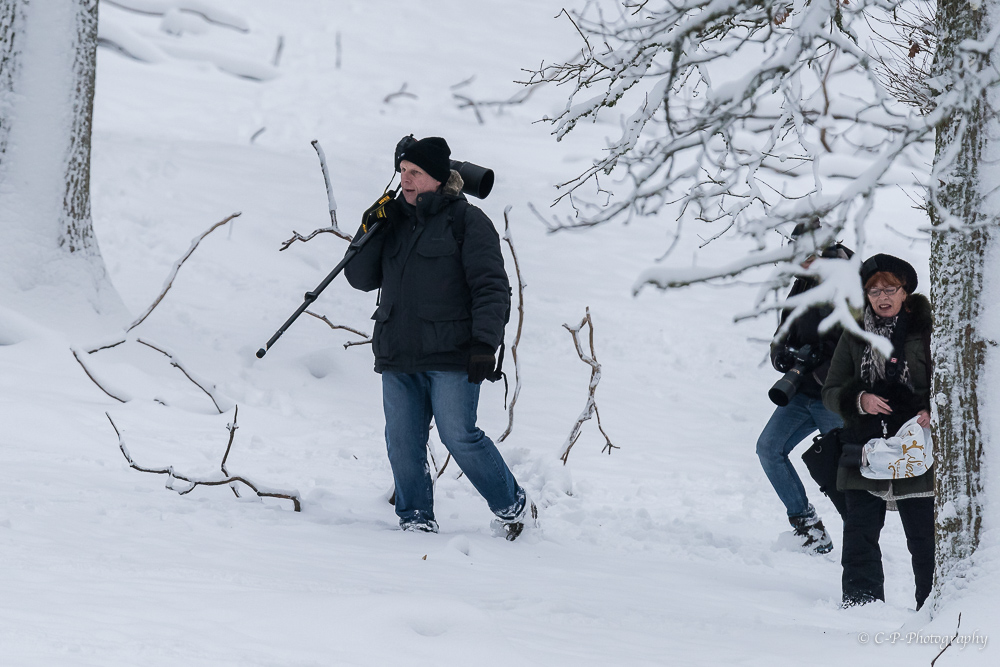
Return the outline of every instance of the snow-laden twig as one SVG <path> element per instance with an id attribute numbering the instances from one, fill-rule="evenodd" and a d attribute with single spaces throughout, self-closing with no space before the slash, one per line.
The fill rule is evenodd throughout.
<path id="1" fill-rule="evenodd" d="M 128 450 L 123 436 L 109 414 L 106 414 L 119 440 L 119 447 L 128 464 L 131 468 L 141 472 L 166 475 L 167 479 L 166 488 L 176 491 L 180 495 L 186 495 L 192 491 L 198 486 L 221 486 L 228 485 L 232 487 L 235 483 L 242 483 L 251 489 L 259 497 L 267 497 L 290 500 L 296 512 L 301 512 L 301 504 L 300 497 L 297 491 L 270 489 L 259 485 L 242 476 L 228 474 L 225 470 L 225 462 L 228 457 L 233 441 L 236 425 L 236 413 L 232 423 L 227 427 L 230 433 L 230 439 L 220 468 L 224 476 L 217 479 L 201 478 L 177 473 L 172 466 L 165 468 L 146 468 L 136 463 Z M 183 489 L 173 488 L 174 480 L 185 482 L 188 486 Z"/>
<path id="2" fill-rule="evenodd" d="M 596 402 L 595 395 L 596 389 L 601 377 L 601 367 L 596 358 L 594 343 L 594 329 L 589 307 L 587 307 L 585 316 L 576 327 L 572 327 L 568 324 L 562 324 L 571 334 L 577 352 L 580 359 L 591 367 L 591 376 L 589 384 L 587 404 L 574 425 L 564 445 L 564 451 L 560 458 L 565 466 L 568 462 L 568 457 L 571 450 L 580 436 L 583 423 L 596 415 L 599 430 L 605 438 L 606 443 L 601 452 L 607 451 L 610 456 L 613 449 L 620 448 L 613 444 L 603 428 Z M 585 354 L 579 335 L 585 325 L 589 327 L 589 339 L 590 355 Z"/>
<path id="3" fill-rule="evenodd" d="M 214 231 L 242 214 L 239 212 L 235 212 L 224 219 L 216 223 L 199 236 L 192 240 L 191 245 L 187 251 L 174 265 L 164 284 L 163 288 L 157 297 L 141 316 L 134 321 L 126 328 L 126 332 L 130 331 L 136 327 L 144 321 L 160 303 L 172 287 L 179 270 L 197 248 L 201 241 Z"/>
<path id="4" fill-rule="evenodd" d="M 170 361 L 170 365 L 181 371 L 191 382 L 205 393 L 212 401 L 219 414 L 223 414 L 224 410 L 220 407 L 219 402 L 213 393 L 215 389 L 215 385 L 211 385 L 211 390 L 204 385 L 208 384 L 195 378 L 178 358 L 173 353 L 145 340 L 137 338 L 136 342 L 148 347 L 166 356 Z"/>
<path id="5" fill-rule="evenodd" d="M 353 346 L 371 344 L 372 340 L 369 335 L 357 329 L 347 326 L 334 324 L 325 316 L 306 310 L 305 314 L 309 315 L 326 323 L 331 329 L 338 330 L 345 330 L 362 337 L 364 340 L 354 341 L 349 341 L 343 345 L 345 349 Z"/>
<path id="6" fill-rule="evenodd" d="M 99 382 L 91 371 L 84 362 L 81 356 L 75 348 L 70 348 L 73 355 L 86 374 L 99 389 L 110 397 L 122 403 L 126 403 L 128 399 L 124 399 L 112 393 Z"/>
<path id="7" fill-rule="evenodd" d="M 324 233 L 330 233 L 349 242 L 352 241 L 353 236 L 340 230 L 337 219 L 337 204 L 334 196 L 325 154 L 318 140 L 314 140 L 310 143 L 314 148 L 318 156 L 324 180 L 328 201 L 328 206 L 331 222 L 330 226 L 314 230 L 308 236 L 304 236 L 293 230 L 293 236 L 282 243 L 280 251 L 285 250 L 297 241 L 307 242 L 319 234 Z"/>
<path id="8" fill-rule="evenodd" d="M 521 271 L 518 256 L 514 245 L 509 222 L 509 213 L 512 207 L 508 205 L 504 210 L 505 232 L 503 238 L 509 246 L 514 263 L 515 271 L 518 282 L 518 323 L 514 341 L 510 347 L 510 354 L 515 368 L 515 388 L 508 407 L 508 424 L 506 429 L 497 441 L 502 443 L 510 434 L 513 428 L 514 421 L 514 410 L 521 388 L 521 374 L 517 351 L 523 327 L 524 317 L 524 290 L 526 286 Z"/>

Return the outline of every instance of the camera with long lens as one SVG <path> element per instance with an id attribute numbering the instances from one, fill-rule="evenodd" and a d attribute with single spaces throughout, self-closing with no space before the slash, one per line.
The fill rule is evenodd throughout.
<path id="1" fill-rule="evenodd" d="M 823 362 L 822 351 L 807 344 L 798 349 L 790 348 L 788 350 L 794 360 L 794 364 L 772 387 L 767 394 L 769 398 L 776 406 L 783 407 L 787 405 L 798 391 L 804 378 Z"/>
<path id="2" fill-rule="evenodd" d="M 493 170 L 468 162 L 450 160 L 450 168 L 458 172 L 463 180 L 462 192 L 480 199 L 484 199 L 491 193 L 495 179 Z M 394 161 L 395 171 L 399 173 L 402 154 L 417 141 L 412 134 L 402 138 L 397 144 L 395 150 Z"/>

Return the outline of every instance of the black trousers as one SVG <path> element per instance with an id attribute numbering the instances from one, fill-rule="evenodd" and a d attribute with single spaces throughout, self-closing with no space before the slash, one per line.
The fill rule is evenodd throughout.
<path id="1" fill-rule="evenodd" d="M 866 491 L 849 490 L 844 493 L 846 504 L 842 558 L 843 573 L 842 580 L 843 601 L 845 605 L 862 604 L 876 600 L 884 600 L 884 575 L 879 539 L 884 524 L 887 504 L 884 500 Z M 916 606 L 920 608 L 930 593 L 933 581 L 935 546 L 934 500 L 931 496 L 896 500 L 911 559 L 914 577 Z"/>

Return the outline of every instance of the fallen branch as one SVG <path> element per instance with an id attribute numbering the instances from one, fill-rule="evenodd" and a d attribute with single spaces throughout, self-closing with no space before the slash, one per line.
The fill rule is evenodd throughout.
<path id="1" fill-rule="evenodd" d="M 204 238 L 205 238 L 215 230 L 237 217 L 241 215 L 241 212 L 236 212 L 217 223 L 216 223 L 205 232 L 193 240 L 191 245 L 187 251 L 174 265 L 166 281 L 160 294 L 141 316 L 126 328 L 126 332 L 130 331 L 143 322 L 152 312 L 162 300 L 170 289 L 172 288 L 173 282 L 180 268 L 193 253 Z"/>
<path id="2" fill-rule="evenodd" d="M 71 347 L 71 351 L 74 357 L 83 369 L 86 374 L 102 392 L 103 392 L 110 397 L 122 403 L 126 403 L 128 401 L 113 394 L 101 385 L 85 364 L 75 349 Z"/>
<path id="3" fill-rule="evenodd" d="M 958 636 L 961 622 L 961 612 L 958 616 L 958 621 L 955 634 L 941 650 L 934 659 L 930 662 L 930 667 L 934 667 L 935 663 L 941 656 L 952 644 Z"/>
<path id="4" fill-rule="evenodd" d="M 139 14 L 151 16 L 162 16 L 172 9 L 197 15 L 209 23 L 236 30 L 243 33 L 249 33 L 249 27 L 245 20 L 235 15 L 213 7 L 204 3 L 185 2 L 181 1 L 170 3 L 138 3 L 133 0 L 104 0 L 105 3 Z"/>
<path id="5" fill-rule="evenodd" d="M 331 226 L 314 230 L 309 236 L 304 236 L 293 230 L 293 236 L 281 244 L 280 251 L 286 250 L 296 241 L 307 242 L 321 233 L 330 233 L 349 242 L 353 240 L 352 235 L 342 232 L 339 228 L 337 218 L 337 204 L 333 192 L 325 154 L 317 139 L 311 142 L 318 155 L 328 198 L 328 207 L 331 220 Z"/>
<path id="6" fill-rule="evenodd" d="M 294 491 L 272 490 L 263 489 L 245 477 L 224 473 L 225 459 L 229 454 L 236 428 L 236 414 L 233 422 L 228 427 L 230 431 L 230 439 L 222 465 L 224 478 L 220 479 L 203 479 L 179 474 L 175 472 L 172 466 L 165 468 L 146 468 L 138 465 L 132 458 L 125 444 L 123 436 L 108 413 L 106 414 L 118 437 L 120 450 L 131 468 L 141 472 L 167 475 L 167 481 L 166 488 L 175 491 L 180 495 L 186 495 L 198 486 L 213 486 L 232 485 L 236 483 L 242 483 L 254 491 L 258 497 L 267 497 L 292 500 L 295 512 L 301 512 L 301 503 L 298 493 Z M 190 485 L 184 489 L 176 489 L 173 485 L 176 479 Z"/>
<path id="7" fill-rule="evenodd" d="M 602 426 L 595 398 L 595 392 L 601 376 L 601 365 L 597 362 L 594 344 L 594 329 L 589 307 L 587 307 L 585 316 L 578 326 L 572 327 L 567 324 L 563 325 L 571 334 L 578 354 L 581 360 L 588 364 L 592 369 L 587 403 L 585 407 L 566 440 L 564 452 L 560 458 L 565 466 L 568 462 L 568 457 L 571 450 L 580 436 L 583 423 L 596 415 L 599 430 L 606 440 L 606 445 L 602 448 L 602 452 L 606 451 L 610 455 L 612 450 L 619 448 L 612 443 Z M 579 338 L 579 334 L 585 325 L 589 327 L 589 335 L 590 357 L 585 354 Z"/>
<path id="8" fill-rule="evenodd" d="M 360 336 L 364 338 L 364 340 L 358 341 L 350 341 L 344 344 L 345 350 L 351 346 L 370 344 L 372 341 L 371 337 L 363 332 L 348 326 L 333 324 L 326 316 L 322 316 L 308 310 L 305 311 L 305 313 L 326 323 L 331 329 L 336 329 L 345 330 Z"/>
<path id="9" fill-rule="evenodd" d="M 394 93 L 390 93 L 384 98 L 383 103 L 387 104 L 391 102 L 394 98 L 399 97 L 405 97 L 414 99 L 418 99 L 416 95 L 412 93 L 406 91 L 408 83 L 403 83 L 400 90 Z"/>
<path id="10" fill-rule="evenodd" d="M 526 286 L 521 273 L 518 257 L 513 243 L 509 221 L 509 212 L 512 206 L 507 206 L 504 211 L 505 231 L 503 238 L 509 246 L 514 263 L 515 271 L 518 281 L 518 322 L 515 338 L 510 348 L 510 353 L 514 364 L 515 374 L 515 389 L 508 408 L 508 426 L 502 435 L 498 438 L 498 442 L 503 442 L 510 434 L 513 428 L 514 410 L 521 388 L 521 378 L 519 362 L 517 355 L 517 351 L 523 327 L 524 315 L 524 290 Z"/>
<path id="11" fill-rule="evenodd" d="M 207 395 L 212 401 L 219 414 L 223 414 L 223 411 L 212 392 L 192 376 L 175 355 L 147 341 L 136 338 L 137 342 L 159 352 L 170 359 L 171 365 L 181 371 L 187 378 Z"/>

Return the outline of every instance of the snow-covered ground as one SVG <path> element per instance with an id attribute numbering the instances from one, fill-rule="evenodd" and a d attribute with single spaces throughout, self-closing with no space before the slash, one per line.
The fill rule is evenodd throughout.
<path id="1" fill-rule="evenodd" d="M 106 396 L 88 379 L 70 351 L 95 343 L 93 331 L 57 331 L 41 325 L 45 303 L 0 311 L 0 665 L 667 665 L 930 664 L 962 612 L 961 633 L 979 642 L 950 648 L 937 665 L 996 664 L 989 638 L 996 621 L 998 539 L 991 520 L 970 589 L 949 593 L 938 612 L 913 612 L 911 570 L 898 517 L 890 514 L 882 541 L 887 579 L 887 603 L 840 610 L 839 527 L 831 504 L 806 483 L 839 548 L 826 557 L 801 554 L 753 450 L 771 408 L 765 392 L 777 376 L 764 361 L 774 319 L 732 320 L 750 307 L 757 286 L 742 284 L 630 295 L 634 279 L 666 249 L 665 229 L 653 220 L 548 236 L 526 204 L 545 210 L 557 184 L 577 174 L 617 125 L 588 125 L 559 145 L 536 120 L 565 104 L 565 91 L 548 89 L 501 114 L 460 109 L 454 94 L 500 100 L 517 92 L 522 69 L 574 53 L 578 37 L 553 0 L 383 0 L 199 1 L 250 27 L 247 33 L 183 12 L 156 18 L 102 3 L 102 32 L 141 46 L 154 62 L 142 63 L 105 48 L 99 52 L 92 185 L 95 226 L 112 280 L 134 317 L 147 307 L 192 239 L 234 211 L 243 214 L 205 239 L 180 272 L 168 296 L 126 344 L 85 357 L 90 370 L 127 403 Z M 401 533 L 386 497 L 392 481 L 384 451 L 380 385 L 368 346 L 342 347 L 355 337 L 304 315 L 261 361 L 253 355 L 342 255 L 347 243 L 327 234 L 278 252 L 282 240 L 330 224 L 323 178 L 310 141 L 318 138 L 327 155 L 341 226 L 349 232 L 392 175 L 392 147 L 408 133 L 446 136 L 456 158 L 491 166 L 498 176 L 494 193 L 480 204 L 501 230 L 506 206 L 527 289 L 520 357 L 523 384 L 511 436 L 500 449 L 540 508 L 540 525 L 512 544 L 491 536 L 486 505 L 452 464 L 436 485 L 439 535 Z M 238 499 L 227 487 L 200 488 L 182 496 L 164 488 L 164 478 L 129 469 L 107 414 L 111 414 L 137 464 L 208 477 L 218 471 L 238 404 L 238 427 L 227 469 L 269 487 L 301 492 L 302 513 L 283 500 Z M 888 227 L 915 235 L 922 221 L 902 191 L 880 199 L 864 252 L 888 251 L 913 261 L 926 287 L 928 245 L 906 239 Z M 589 306 L 594 318 L 596 355 L 604 370 L 596 397 L 605 430 L 618 448 L 608 457 L 594 422 L 587 423 L 565 466 L 559 461 L 566 437 L 586 402 L 589 373 L 562 324 L 578 324 Z M 340 277 L 312 308 L 333 322 L 369 331 L 375 295 L 355 292 Z M 502 385 L 484 388 L 479 423 L 495 438 L 508 425 Z M 697 251 L 691 238 L 670 261 L 722 262 L 742 248 L 724 240 Z M 172 352 L 194 376 L 216 386 L 223 414 L 161 354 L 134 341 L 135 335 Z M 128 0 L 134 6 L 184 4 Z"/>

